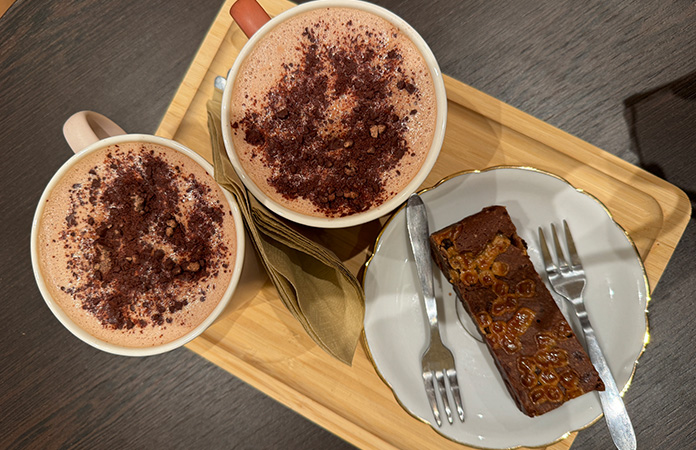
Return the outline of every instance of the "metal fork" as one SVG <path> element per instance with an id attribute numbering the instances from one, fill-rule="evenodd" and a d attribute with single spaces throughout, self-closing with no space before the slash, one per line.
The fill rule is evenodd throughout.
<path id="1" fill-rule="evenodd" d="M 549 281 L 553 289 L 572 304 L 575 312 L 581 324 L 590 358 L 605 385 L 605 391 L 599 391 L 599 395 L 606 422 L 613 440 L 618 449 L 636 449 L 636 437 L 630 420 L 612 374 L 597 340 L 586 310 L 583 299 L 583 293 L 586 283 L 586 275 L 576 249 L 575 244 L 566 221 L 564 219 L 565 238 L 570 259 L 570 263 L 566 260 L 554 225 L 550 224 L 558 260 L 558 266 L 554 261 L 549 251 L 542 228 L 538 228 L 541 251 Z"/>
<path id="2" fill-rule="evenodd" d="M 445 381 L 446 377 L 460 421 L 464 422 L 464 415 L 453 354 L 442 342 L 439 329 L 436 300 L 434 296 L 432 264 L 430 254 L 428 225 L 425 206 L 417 194 L 413 194 L 408 200 L 406 211 L 407 227 L 419 277 L 430 329 L 430 341 L 428 347 L 422 356 L 422 374 L 426 392 L 433 414 L 438 426 L 442 425 L 441 415 L 438 405 L 435 391 L 437 386 L 448 422 L 454 424 Z"/>

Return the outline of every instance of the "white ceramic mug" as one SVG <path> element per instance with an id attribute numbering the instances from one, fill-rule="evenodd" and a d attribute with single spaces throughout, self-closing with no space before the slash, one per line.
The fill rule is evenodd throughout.
<path id="1" fill-rule="evenodd" d="M 222 189 L 231 211 L 236 229 L 236 257 L 231 280 L 221 300 L 212 312 L 202 323 L 180 338 L 160 345 L 134 348 L 116 345 L 94 337 L 70 319 L 52 297 L 40 268 L 38 248 L 40 223 L 46 202 L 58 182 L 83 158 L 94 152 L 111 145 L 130 142 L 154 143 L 182 153 L 200 166 L 213 178 L 213 168 L 204 158 L 186 147 L 174 141 L 156 136 L 143 134 L 127 134 L 117 125 L 102 115 L 89 111 L 83 111 L 72 115 L 64 125 L 64 135 L 75 154 L 55 173 L 42 194 L 33 219 L 31 237 L 31 257 L 35 278 L 44 300 L 57 319 L 73 334 L 86 343 L 96 348 L 110 353 L 127 356 L 144 356 L 158 354 L 178 348 L 198 336 L 227 312 L 242 305 L 256 294 L 265 281 L 265 275 L 246 235 L 240 211 L 235 201 L 229 193 Z"/>
<path id="2" fill-rule="evenodd" d="M 249 39 L 240 52 L 228 74 L 226 85 L 223 93 L 221 114 L 223 139 L 230 160 L 241 180 L 253 195 L 263 204 L 278 215 L 295 222 L 310 226 L 324 228 L 343 228 L 362 224 L 378 218 L 391 212 L 406 200 L 410 194 L 418 189 L 430 172 L 437 159 L 444 139 L 447 111 L 447 98 L 442 75 L 434 55 L 422 37 L 405 21 L 390 11 L 370 3 L 356 0 L 317 0 L 299 5 L 288 10 L 271 19 L 255 0 L 239 0 L 232 6 L 231 14 Z M 257 43 L 271 30 L 281 22 L 310 10 L 327 7 L 337 7 L 357 9 L 371 13 L 384 19 L 393 24 L 413 42 L 424 58 L 434 83 L 437 112 L 434 137 L 425 161 L 415 176 L 402 191 L 385 202 L 366 211 L 342 217 L 320 217 L 303 214 L 292 210 L 276 202 L 254 183 L 244 170 L 234 149 L 230 119 L 230 101 L 235 79 L 242 63 Z"/>

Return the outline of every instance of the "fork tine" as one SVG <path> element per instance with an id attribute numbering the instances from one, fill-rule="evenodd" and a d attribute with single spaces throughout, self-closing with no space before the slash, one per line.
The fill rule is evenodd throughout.
<path id="1" fill-rule="evenodd" d="M 563 220 L 564 226 L 566 242 L 570 259 L 572 269 L 582 269 L 582 264 L 576 249 L 575 244 L 568 225 L 566 220 Z"/>
<path id="2" fill-rule="evenodd" d="M 423 376 L 426 394 L 428 398 L 434 417 L 438 426 L 442 425 L 439 409 L 437 403 L 435 391 L 435 382 L 432 371 L 424 371 Z"/>
<path id="3" fill-rule="evenodd" d="M 554 273 L 558 272 L 558 268 L 555 263 L 550 253 L 545 236 L 541 227 L 538 228 L 541 251 L 545 266 L 545 271 L 548 273 Z"/>
<path id="4" fill-rule="evenodd" d="M 558 260 L 559 268 L 561 272 L 566 271 L 570 268 L 564 254 L 556 230 L 555 225 L 551 223 L 551 228 L 557 256 Z"/>
<path id="5" fill-rule="evenodd" d="M 464 413 L 460 393 L 457 376 L 456 370 L 451 369 L 446 371 L 450 387 L 451 392 L 454 400 L 458 416 L 461 422 L 464 422 Z"/>
<path id="6" fill-rule="evenodd" d="M 453 422 L 452 412 L 449 404 L 449 400 L 445 384 L 444 376 L 444 372 L 440 370 L 435 371 L 435 380 L 436 378 L 438 388 L 448 421 L 451 425 Z"/>

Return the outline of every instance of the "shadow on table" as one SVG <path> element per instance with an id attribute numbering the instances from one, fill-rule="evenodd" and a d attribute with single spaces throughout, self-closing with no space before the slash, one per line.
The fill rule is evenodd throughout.
<path id="1" fill-rule="evenodd" d="M 688 195 L 693 210 L 696 205 L 696 71 L 672 82 L 643 93 L 634 95 L 624 100 L 625 115 L 629 128 L 633 149 L 639 158 L 641 167 L 653 174 L 679 187 Z"/>

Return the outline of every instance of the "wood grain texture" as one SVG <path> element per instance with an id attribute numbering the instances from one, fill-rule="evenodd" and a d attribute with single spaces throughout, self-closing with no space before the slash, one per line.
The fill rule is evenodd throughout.
<path id="1" fill-rule="evenodd" d="M 5 321 L 0 333 L 0 448 L 98 447 L 162 447 L 164 442 L 180 448 L 338 448 L 351 446 L 185 349 L 158 357 L 136 360 L 106 356 L 85 346 L 66 332 L 47 310 L 35 286 L 28 257 L 28 238 L 32 214 L 44 184 L 70 153 L 60 134 L 60 125 L 74 110 L 93 109 L 111 116 L 127 130 L 154 133 L 222 5 L 221 1 L 146 0 L 115 3 L 20 0 L 0 20 L 0 140 L 5 162 L 2 167 L 0 209 L 3 218 L 0 317 Z M 644 2 L 600 1 L 515 2 L 435 0 L 429 1 L 377 0 L 412 24 L 430 44 L 444 73 L 629 162 L 638 164 L 684 189 L 693 203 L 696 186 L 696 159 L 693 150 L 696 139 L 696 65 L 696 8 L 691 1 Z M 625 399 L 642 448 L 687 449 L 694 440 L 696 397 L 693 389 L 696 330 L 684 316 L 690 310 L 696 281 L 692 274 L 696 249 L 696 227 L 690 222 L 655 290 L 650 305 L 651 341 Z M 577 435 L 572 449 L 612 448 L 606 427 L 600 422 Z M 301 368 L 317 349 L 300 334 L 293 339 L 300 356 L 294 364 Z M 357 262 L 365 248 L 341 237 L 340 257 Z M 258 305 L 260 312 L 276 319 L 286 317 L 271 301 Z M 252 351 L 224 358 L 259 358 Z M 318 409 L 333 424 L 337 412 Z M 358 446 L 370 438 L 352 430 Z M 259 360 L 253 362 L 293 366 L 291 362 Z M 328 232 L 317 237 L 330 243 L 335 237 Z M 643 230 L 648 245 L 652 229 Z M 316 408 L 312 403 L 292 408 Z M 223 75 L 227 67 L 215 67 Z M 649 253 L 661 251 L 662 243 Z"/>

